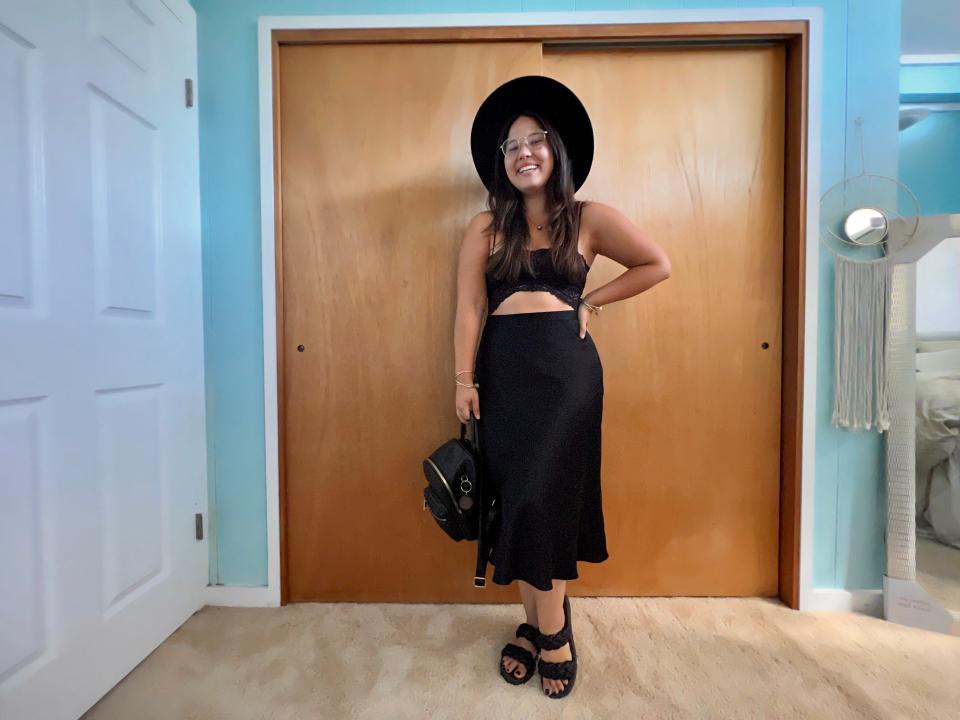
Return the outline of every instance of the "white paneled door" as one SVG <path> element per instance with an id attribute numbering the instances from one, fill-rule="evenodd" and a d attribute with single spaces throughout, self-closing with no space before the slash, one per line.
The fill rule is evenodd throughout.
<path id="1" fill-rule="evenodd" d="M 75 720 L 200 606 L 207 581 L 207 547 L 195 534 L 195 513 L 206 513 L 203 360 L 197 109 L 185 103 L 185 79 L 196 79 L 196 17 L 186 0 L 0 0 L 0 717 L 4 720 Z"/>

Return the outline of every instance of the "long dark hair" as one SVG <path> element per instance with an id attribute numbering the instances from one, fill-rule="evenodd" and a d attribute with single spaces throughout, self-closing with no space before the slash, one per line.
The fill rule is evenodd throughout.
<path id="1" fill-rule="evenodd" d="M 579 258 L 578 243 L 578 213 L 570 159 L 561 136 L 551 124 L 537 113 L 525 111 L 517 113 L 506 122 L 498 136 L 497 147 L 490 150 L 497 155 L 494 165 L 493 187 L 488 196 L 487 205 L 493 216 L 487 231 L 491 240 L 500 232 L 504 239 L 503 249 L 488 260 L 488 269 L 495 278 L 517 281 L 522 268 L 533 274 L 530 254 L 526 249 L 530 236 L 524 210 L 522 193 L 511 183 L 505 171 L 503 155 L 499 147 L 506 139 L 510 128 L 517 118 L 524 116 L 534 118 L 547 133 L 546 138 L 553 152 L 554 167 L 545 189 L 551 240 L 551 256 L 558 272 L 565 275 L 573 282 L 582 281 L 585 270 Z"/>

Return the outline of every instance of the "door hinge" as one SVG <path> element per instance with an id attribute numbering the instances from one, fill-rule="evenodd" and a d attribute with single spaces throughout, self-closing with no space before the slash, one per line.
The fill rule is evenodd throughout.
<path id="1" fill-rule="evenodd" d="M 193 80 L 188 77 L 185 81 L 185 104 L 187 108 L 193 107 L 194 103 L 194 99 Z"/>
<path id="2" fill-rule="evenodd" d="M 203 517 L 202 513 L 195 513 L 195 530 L 196 540 L 203 540 Z"/>

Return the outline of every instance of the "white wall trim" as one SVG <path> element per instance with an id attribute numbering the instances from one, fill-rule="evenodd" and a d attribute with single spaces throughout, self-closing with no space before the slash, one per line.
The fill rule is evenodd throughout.
<path id="1" fill-rule="evenodd" d="M 941 65 L 960 64 L 960 54 L 903 54 L 900 57 L 900 65 Z"/>
<path id="2" fill-rule="evenodd" d="M 279 607 L 280 603 L 279 593 L 274 593 L 272 589 L 264 586 L 254 587 L 216 585 L 206 587 L 203 605 L 208 606 L 235 607 Z"/>
<path id="3" fill-rule="evenodd" d="M 794 20 L 809 21 L 810 35 L 807 159 L 807 206 L 805 314 L 804 343 L 804 395 L 803 399 L 800 582 L 800 610 L 809 609 L 813 599 L 813 522 L 814 494 L 818 294 L 819 282 L 818 230 L 819 223 L 822 69 L 822 11 L 820 7 L 778 7 L 774 8 L 679 9 L 603 12 L 558 12 L 260 17 L 258 23 L 262 283 L 267 533 L 268 541 L 268 594 L 272 605 L 280 602 L 279 491 L 276 303 L 275 264 L 273 88 L 271 32 L 284 29 L 383 28 L 631 23 L 669 22 L 674 23 Z"/>
<path id="4" fill-rule="evenodd" d="M 260 163 L 261 235 L 262 270 L 262 307 L 264 387 L 265 465 L 266 491 L 265 497 L 267 534 L 268 584 L 270 605 L 280 605 L 280 553 L 278 415 L 278 393 L 275 260 L 274 163 L 273 90 L 271 30 L 283 27 L 279 22 L 272 23 L 260 18 L 258 32 Z"/>
<path id="5" fill-rule="evenodd" d="M 815 478 L 816 457 L 815 452 L 816 425 L 819 293 L 819 217 L 821 186 L 822 71 L 822 41 L 823 36 L 822 13 L 819 8 L 805 10 L 810 13 L 810 46 L 808 76 L 808 108 L 806 226 L 805 250 L 806 285 L 805 289 L 804 372 L 801 487 L 799 609 L 807 610 L 812 601 L 813 586 Z"/>
<path id="6" fill-rule="evenodd" d="M 810 595 L 809 606 L 803 609 L 811 611 L 829 611 L 864 614 L 883 619 L 883 592 L 879 589 L 850 590 L 821 588 L 813 590 Z"/>

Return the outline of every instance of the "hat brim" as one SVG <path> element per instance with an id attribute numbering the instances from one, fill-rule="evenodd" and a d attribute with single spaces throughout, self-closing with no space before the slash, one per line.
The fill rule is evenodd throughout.
<path id="1" fill-rule="evenodd" d="M 594 141 L 593 130 L 588 113 L 579 98 L 567 87 L 555 79 L 544 76 L 523 76 L 508 81 L 493 91 L 480 106 L 473 123 L 471 134 L 471 149 L 475 166 L 482 182 L 492 192 L 495 164 L 503 159 L 496 142 L 504 125 L 516 114 L 523 111 L 535 112 L 551 123 L 564 142 L 571 164 L 572 177 L 575 189 L 580 189 L 589 174 L 594 154 Z"/>

